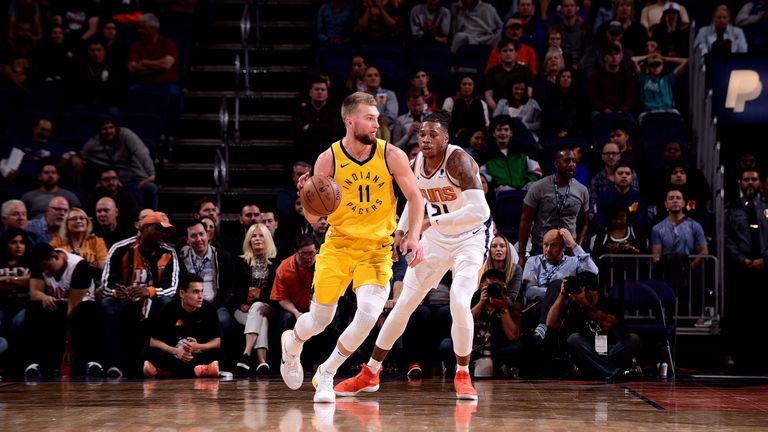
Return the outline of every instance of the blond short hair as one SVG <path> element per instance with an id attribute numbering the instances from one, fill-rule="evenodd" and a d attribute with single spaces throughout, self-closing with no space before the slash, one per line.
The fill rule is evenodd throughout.
<path id="1" fill-rule="evenodd" d="M 346 97 L 342 104 L 341 113 L 342 119 L 345 119 L 353 114 L 357 109 L 361 105 L 366 105 L 376 107 L 376 101 L 374 97 L 370 94 L 362 92 L 356 92 Z"/>

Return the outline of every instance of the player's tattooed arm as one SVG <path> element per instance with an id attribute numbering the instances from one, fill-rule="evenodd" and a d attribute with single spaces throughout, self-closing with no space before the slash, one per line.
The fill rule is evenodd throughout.
<path id="1" fill-rule="evenodd" d="M 479 170 L 474 160 L 465 151 L 454 151 L 450 156 L 446 164 L 446 168 L 449 176 L 459 181 L 459 185 L 462 191 L 473 189 L 477 189 L 482 190 L 482 185 L 477 176 Z"/>

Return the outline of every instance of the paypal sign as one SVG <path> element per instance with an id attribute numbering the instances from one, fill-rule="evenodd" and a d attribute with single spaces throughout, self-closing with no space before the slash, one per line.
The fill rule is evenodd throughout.
<path id="1" fill-rule="evenodd" d="M 768 124 L 768 59 L 764 58 L 746 57 L 738 57 L 715 59 L 710 65 L 711 78 L 710 82 L 713 92 L 713 114 L 717 116 L 719 121 L 732 124 Z"/>

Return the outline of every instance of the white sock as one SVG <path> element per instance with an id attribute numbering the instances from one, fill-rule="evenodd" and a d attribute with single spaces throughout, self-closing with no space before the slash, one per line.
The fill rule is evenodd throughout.
<path id="1" fill-rule="evenodd" d="M 467 365 L 458 365 L 457 363 L 457 372 L 460 371 L 470 372 L 469 371 L 469 366 Z"/>
<path id="2" fill-rule="evenodd" d="M 343 364 L 349 356 L 342 354 L 338 348 L 334 348 L 333 352 L 327 360 L 321 365 L 322 369 L 322 372 L 330 374 L 335 375 L 339 366 Z"/>
<path id="3" fill-rule="evenodd" d="M 303 342 L 299 342 L 296 337 L 294 333 L 292 333 L 286 337 L 285 344 L 286 351 L 292 356 L 296 356 L 300 355 L 303 346 Z"/>
<path id="4" fill-rule="evenodd" d="M 367 366 L 374 374 L 378 372 L 381 367 L 382 363 L 381 361 L 378 361 L 372 358 L 370 358 L 369 363 L 368 361 Z"/>

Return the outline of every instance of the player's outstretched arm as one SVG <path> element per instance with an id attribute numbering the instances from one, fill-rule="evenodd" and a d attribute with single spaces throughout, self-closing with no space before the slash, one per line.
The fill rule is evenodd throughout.
<path id="1" fill-rule="evenodd" d="M 304 174 L 298 179 L 297 188 L 300 194 L 307 180 L 313 175 L 323 175 L 332 177 L 334 173 L 333 157 L 332 150 L 329 148 L 319 155 L 315 163 L 314 172 L 308 172 Z M 304 208 L 304 218 L 310 223 L 314 223 L 318 221 L 321 216 L 310 213 L 307 208 Z"/>
<path id="2" fill-rule="evenodd" d="M 424 204 L 422 195 L 418 188 L 415 177 L 410 168 L 409 162 L 407 157 L 403 151 L 393 145 L 389 145 L 387 149 L 387 163 L 397 183 L 407 200 L 408 226 L 408 231 L 400 246 L 403 253 L 411 252 L 411 256 L 408 263 L 412 267 L 418 264 L 423 259 L 423 253 L 419 241 L 424 215 Z"/>
<path id="3" fill-rule="evenodd" d="M 472 225 L 486 222 L 490 216 L 490 210 L 483 192 L 481 183 L 477 175 L 479 169 L 473 159 L 466 153 L 462 151 L 453 151 L 446 164 L 446 169 L 451 178 L 458 179 L 465 205 L 453 212 L 430 216 L 429 221 L 430 225 L 442 226 L 461 225 Z"/>

